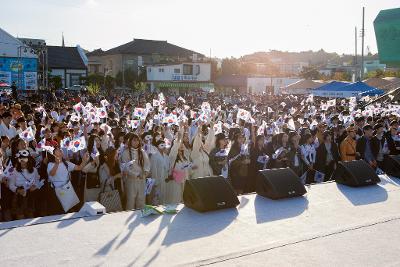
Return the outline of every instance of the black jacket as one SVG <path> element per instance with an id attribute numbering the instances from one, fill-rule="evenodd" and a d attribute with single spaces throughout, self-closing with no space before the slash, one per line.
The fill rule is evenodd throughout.
<path id="1" fill-rule="evenodd" d="M 365 155 L 366 143 L 367 141 L 365 136 L 363 136 L 357 140 L 356 148 L 356 152 L 359 152 L 361 156 L 356 158 L 359 159 L 365 159 Z M 376 159 L 379 152 L 379 140 L 374 136 L 370 141 L 371 151 L 375 159 Z"/>
<path id="2" fill-rule="evenodd" d="M 316 151 L 316 156 L 315 169 L 324 172 L 325 166 L 326 166 L 327 152 L 324 142 L 323 144 L 320 144 Z M 331 150 L 334 162 L 338 162 L 340 158 L 339 154 L 339 150 L 337 144 L 333 142 L 332 141 Z"/>
<path id="3" fill-rule="evenodd" d="M 389 130 L 385 135 L 387 142 L 390 153 L 390 155 L 396 155 L 400 154 L 400 151 L 395 148 L 400 146 L 400 145 L 398 141 L 393 140 L 393 138 Z"/>

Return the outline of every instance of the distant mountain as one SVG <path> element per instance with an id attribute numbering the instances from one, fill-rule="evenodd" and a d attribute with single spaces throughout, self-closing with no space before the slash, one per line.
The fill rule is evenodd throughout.
<path id="1" fill-rule="evenodd" d="M 241 61 L 256 63 L 276 63 L 283 62 L 281 63 L 304 62 L 311 64 L 309 65 L 332 64 L 338 64 L 342 65 L 344 63 L 352 64 L 354 55 L 346 55 L 344 54 L 340 55 L 336 53 L 330 53 L 325 51 L 322 49 L 318 51 L 288 52 L 281 51 L 275 50 L 271 50 L 268 52 L 257 52 L 249 55 L 245 55 L 241 57 Z M 378 54 L 373 55 L 369 54 L 371 55 L 365 56 L 365 60 L 378 59 Z"/>

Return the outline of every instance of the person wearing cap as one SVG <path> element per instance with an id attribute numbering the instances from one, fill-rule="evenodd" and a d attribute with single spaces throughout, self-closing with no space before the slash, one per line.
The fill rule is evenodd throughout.
<path id="1" fill-rule="evenodd" d="M 2 121 L 0 125 L 0 136 L 6 136 L 10 139 L 14 138 L 17 134 L 17 132 L 14 126 L 11 125 L 12 117 L 11 113 L 9 112 L 4 112 L 2 116 Z"/>
<path id="2" fill-rule="evenodd" d="M 374 152 L 373 146 L 372 142 L 373 132 L 373 128 L 372 126 L 367 124 L 363 128 L 364 135 L 357 140 L 356 148 L 356 152 L 358 152 L 357 157 L 357 159 L 362 159 L 364 160 L 374 168 L 378 167 L 377 166 L 376 157 L 377 156 Z"/>
<path id="3" fill-rule="evenodd" d="M 374 126 L 374 130 L 375 134 L 371 140 L 373 152 L 376 156 L 376 158 L 377 166 L 381 169 L 385 168 L 384 167 L 384 160 L 386 156 L 390 153 L 387 141 L 385 136 L 384 135 L 384 127 L 383 125 L 378 123 Z"/>
<path id="4" fill-rule="evenodd" d="M 356 133 L 355 128 L 354 126 L 350 126 L 346 128 L 347 136 L 341 143 L 340 146 L 340 150 L 341 160 L 344 161 L 351 161 L 356 160 L 356 157 L 358 152 L 356 152 Z"/>

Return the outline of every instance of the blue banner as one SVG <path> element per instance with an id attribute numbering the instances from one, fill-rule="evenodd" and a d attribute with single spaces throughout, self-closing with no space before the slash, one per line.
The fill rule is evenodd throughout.
<path id="1" fill-rule="evenodd" d="M 36 58 L 22 58 L 4 57 L 0 57 L 0 82 L 4 82 L 11 85 L 14 81 L 18 88 L 18 89 L 27 90 L 37 90 L 37 71 L 38 63 Z M 22 83 L 19 85 L 19 81 Z"/>

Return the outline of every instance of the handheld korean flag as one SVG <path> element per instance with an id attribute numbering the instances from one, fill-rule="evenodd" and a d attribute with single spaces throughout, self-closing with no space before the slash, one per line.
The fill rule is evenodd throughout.
<path id="1" fill-rule="evenodd" d="M 80 118 L 79 114 L 78 116 L 79 112 L 78 114 L 74 113 L 73 113 L 70 118 L 70 121 L 75 122 L 79 122 Z"/>
<path id="2" fill-rule="evenodd" d="M 332 100 L 327 101 L 327 106 L 330 107 L 335 107 L 336 105 L 336 99 L 332 99 Z"/>
<path id="3" fill-rule="evenodd" d="M 107 112 L 105 107 L 100 107 L 102 108 L 97 108 L 97 116 L 101 119 L 107 118 Z"/>
<path id="4" fill-rule="evenodd" d="M 247 110 L 241 109 L 239 109 L 237 115 L 237 124 L 239 121 L 239 119 L 241 119 L 246 121 L 247 119 L 250 115 L 250 114 Z"/>
<path id="5" fill-rule="evenodd" d="M 33 131 L 31 127 L 28 127 L 28 128 L 19 134 L 20 138 L 26 141 L 26 142 L 30 142 L 30 141 L 34 140 L 34 136 Z"/>
<path id="6" fill-rule="evenodd" d="M 145 118 L 147 114 L 145 113 L 147 113 L 144 108 L 135 108 L 133 115 L 135 117 L 137 117 L 143 119 Z"/>
<path id="7" fill-rule="evenodd" d="M 262 123 L 262 125 L 258 128 L 257 133 L 257 135 L 264 135 L 265 129 L 267 126 L 266 122 L 263 120 Z"/>
<path id="8" fill-rule="evenodd" d="M 164 105 L 165 103 L 165 98 L 163 94 L 164 93 L 159 93 L 158 98 L 160 105 Z"/>
<path id="9" fill-rule="evenodd" d="M 171 125 L 177 123 L 177 119 L 175 115 L 169 114 L 171 115 L 169 115 L 165 117 L 164 116 L 163 123 L 169 124 L 167 125 Z"/>
<path id="10" fill-rule="evenodd" d="M 92 113 L 87 117 L 87 121 L 90 123 L 100 123 L 100 118 L 97 113 Z"/>
<path id="11" fill-rule="evenodd" d="M 313 94 L 310 94 L 306 100 L 306 103 L 313 103 Z"/>
<path id="12" fill-rule="evenodd" d="M 77 103 L 77 104 L 73 106 L 73 108 L 78 114 L 82 112 L 83 106 L 81 102 Z"/>
<path id="13" fill-rule="evenodd" d="M 100 102 L 102 106 L 102 107 L 106 107 L 110 105 L 110 103 L 105 99 L 101 100 Z"/>
<path id="14" fill-rule="evenodd" d="M 70 138 L 66 138 L 62 140 L 61 139 L 60 146 L 62 149 L 71 150 L 71 142 Z"/>
<path id="15" fill-rule="evenodd" d="M 86 148 L 86 141 L 84 137 L 85 136 L 81 136 L 81 137 L 75 139 L 71 141 L 70 150 L 75 153 Z"/>
<path id="16" fill-rule="evenodd" d="M 11 161 L 10 161 L 5 169 L 3 173 L 4 176 L 8 178 L 15 178 L 13 177 L 17 174 L 16 173 L 14 166 L 13 166 Z"/>
<path id="17" fill-rule="evenodd" d="M 153 107 L 157 107 L 160 106 L 160 101 L 155 99 L 153 99 Z"/>
<path id="18" fill-rule="evenodd" d="M 139 125 L 139 122 L 141 121 L 137 120 L 129 120 L 128 122 L 130 127 L 133 129 L 137 129 Z"/>

